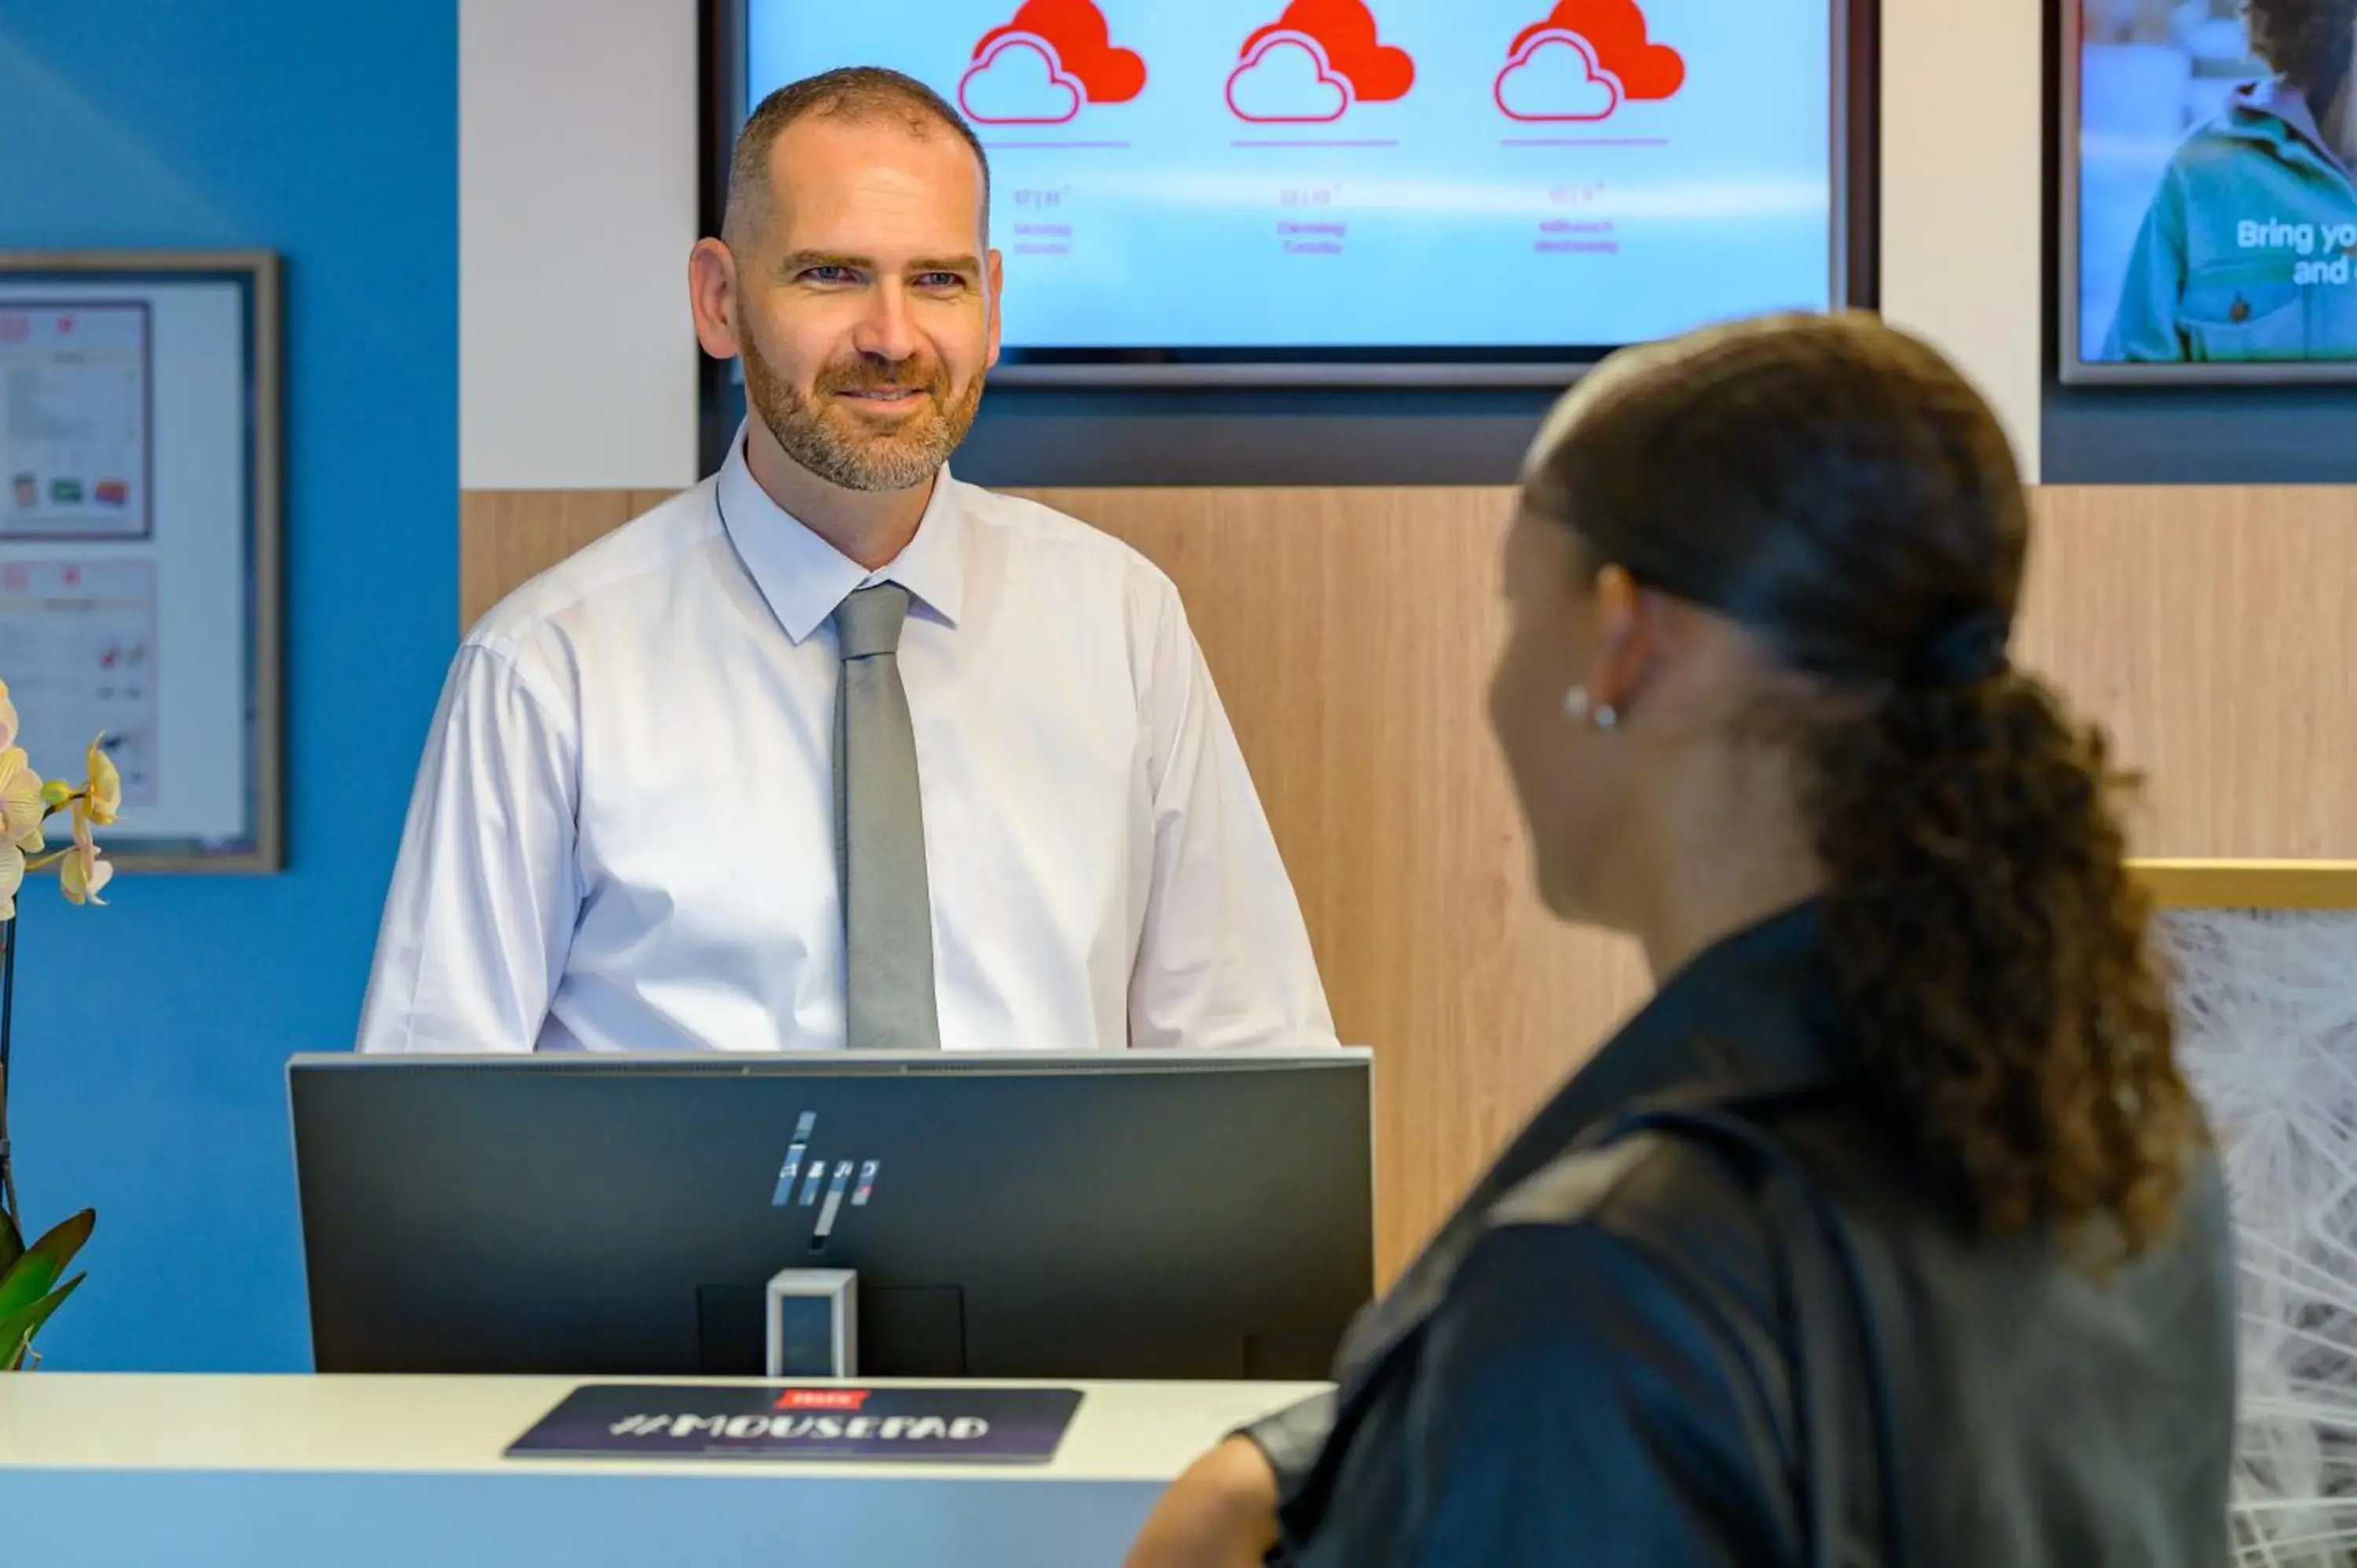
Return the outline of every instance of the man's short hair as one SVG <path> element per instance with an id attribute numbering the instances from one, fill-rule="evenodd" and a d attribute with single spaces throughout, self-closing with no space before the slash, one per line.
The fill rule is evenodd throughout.
<path id="1" fill-rule="evenodd" d="M 2357 0 L 2244 0 L 2244 14 L 2254 53 L 2293 85 L 2308 90 L 2336 88 L 2350 69 L 2352 48 L 2357 48 Z"/>
<path id="2" fill-rule="evenodd" d="M 822 115 L 855 123 L 896 122 L 919 137 L 944 128 L 960 137 L 973 152 L 980 169 L 984 234 L 987 238 L 990 172 L 986 155 L 974 130 L 952 104 L 916 79 L 882 67 L 845 67 L 792 82 L 770 93 L 750 115 L 737 140 L 732 160 L 722 236 L 734 246 L 748 226 L 762 220 L 771 201 L 770 156 L 776 138 L 791 124 L 808 116 Z"/>

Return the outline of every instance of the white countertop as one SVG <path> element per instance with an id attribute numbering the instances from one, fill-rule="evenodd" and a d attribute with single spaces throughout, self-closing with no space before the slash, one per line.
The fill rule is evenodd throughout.
<path id="1" fill-rule="evenodd" d="M 0 1467 L 192 1471 L 425 1473 L 715 1474 L 879 1478 L 1024 1477 L 1045 1480 L 1168 1483 L 1226 1432 L 1318 1391 L 1318 1384 L 1057 1382 L 1083 1391 L 1084 1399 L 1055 1460 L 1026 1466 L 600 1460 L 502 1458 L 504 1449 L 576 1388 L 587 1383 L 716 1382 L 721 1380 L 35 1374 L 0 1377 Z M 889 1389 L 889 1380 L 860 1384 Z"/>
<path id="2" fill-rule="evenodd" d="M 644 1568 L 648 1563 L 807 1563 L 859 1568 L 1116 1568 L 1167 1483 L 1234 1427 L 1317 1391 L 1316 1385 L 1060 1382 L 1085 1396 L 1055 1459 L 1044 1465 L 503 1458 L 504 1450 L 583 1383 L 660 1383 L 665 1380 L 41 1374 L 0 1376 L 0 1533 L 11 1561 L 70 1563 L 83 1568 Z"/>

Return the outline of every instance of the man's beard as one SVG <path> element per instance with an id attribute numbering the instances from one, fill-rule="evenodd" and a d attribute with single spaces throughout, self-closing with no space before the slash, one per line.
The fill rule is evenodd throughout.
<path id="1" fill-rule="evenodd" d="M 976 414 L 985 378 L 977 373 L 961 392 L 953 392 L 940 361 L 914 358 L 893 364 L 865 357 L 830 364 L 819 373 L 810 394 L 778 375 L 748 335 L 740 347 L 748 404 L 791 458 L 818 478 L 846 489 L 875 492 L 911 489 L 934 475 L 963 440 Z M 860 414 L 857 403 L 836 397 L 836 392 L 887 386 L 917 389 L 926 395 L 925 406 L 882 429 Z"/>

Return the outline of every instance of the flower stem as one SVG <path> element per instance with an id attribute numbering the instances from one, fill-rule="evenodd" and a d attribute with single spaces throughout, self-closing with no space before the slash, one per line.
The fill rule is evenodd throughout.
<path id="1" fill-rule="evenodd" d="M 18 918 L 0 923 L 0 1210 L 21 1230 L 21 1214 L 16 1195 L 8 1126 L 8 1081 L 11 1060 L 14 981 L 20 926 Z"/>

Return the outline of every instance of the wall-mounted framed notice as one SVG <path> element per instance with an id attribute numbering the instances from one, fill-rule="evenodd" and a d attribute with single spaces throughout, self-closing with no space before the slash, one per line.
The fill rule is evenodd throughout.
<path id="1" fill-rule="evenodd" d="M 37 768 L 78 779 L 91 738 L 101 736 L 124 780 L 120 822 L 102 836 L 112 857 L 126 869 L 254 872 L 282 867 L 279 268 L 276 256 L 255 252 L 0 252 L 0 672 L 23 721 L 21 740 Z"/>

